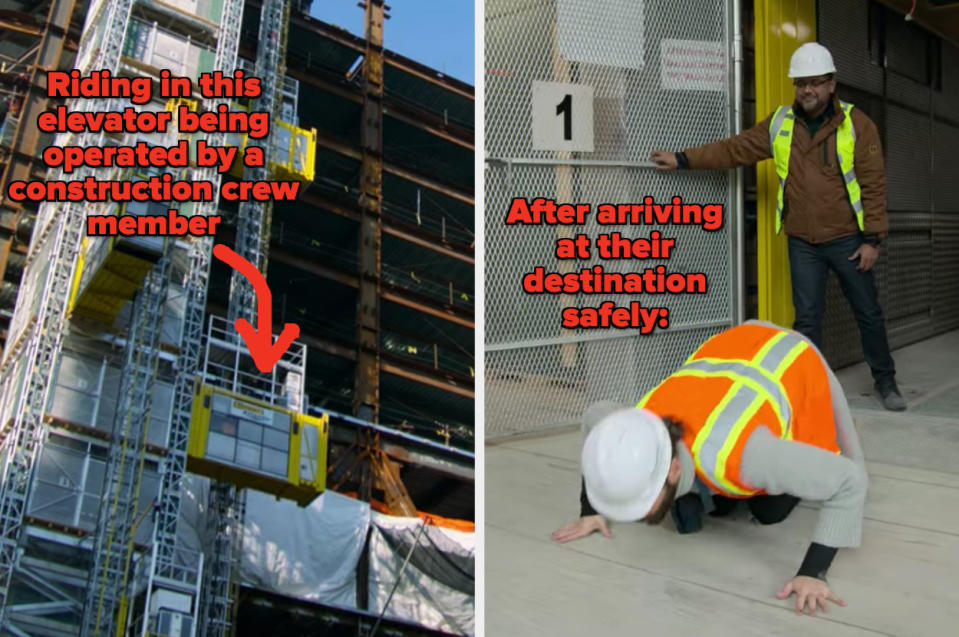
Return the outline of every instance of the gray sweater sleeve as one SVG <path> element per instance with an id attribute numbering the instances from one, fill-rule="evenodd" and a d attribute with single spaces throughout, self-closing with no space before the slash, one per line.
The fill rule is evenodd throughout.
<path id="1" fill-rule="evenodd" d="M 845 395 L 837 379 L 820 353 L 830 385 L 837 440 L 842 456 L 802 443 L 776 438 L 767 428 L 759 428 L 750 438 L 743 453 L 741 470 L 743 477 L 747 482 L 772 494 L 788 493 L 806 500 L 823 501 L 818 523 L 813 533 L 812 542 L 832 547 L 856 547 L 860 544 L 863 512 L 868 483 L 863 454 Z"/>
<path id="2" fill-rule="evenodd" d="M 813 533 L 812 542 L 838 548 L 859 546 L 864 502 L 867 488 L 867 478 L 863 466 L 850 459 L 804 443 L 783 440 L 775 436 L 766 428 L 759 428 L 750 438 L 743 453 L 741 469 L 744 481 L 773 495 L 786 493 L 807 500 L 822 501 L 822 507 L 818 523 Z"/>

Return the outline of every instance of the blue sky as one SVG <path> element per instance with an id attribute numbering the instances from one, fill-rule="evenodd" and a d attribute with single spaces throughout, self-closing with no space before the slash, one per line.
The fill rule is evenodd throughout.
<path id="1" fill-rule="evenodd" d="M 474 0 L 387 0 L 386 4 L 391 7 L 390 18 L 384 24 L 384 38 L 386 48 L 443 72 L 447 75 L 474 85 L 474 52 L 475 41 Z M 362 37 L 364 10 L 358 6 L 358 0 L 313 0 L 311 11 L 313 17 L 336 25 Z"/>

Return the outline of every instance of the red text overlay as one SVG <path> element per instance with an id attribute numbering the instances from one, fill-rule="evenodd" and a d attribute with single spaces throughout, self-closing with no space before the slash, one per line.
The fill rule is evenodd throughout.
<path id="1" fill-rule="evenodd" d="M 200 74 L 197 78 L 178 77 L 168 70 L 160 71 L 158 83 L 148 78 L 115 77 L 109 70 L 93 71 L 85 75 L 76 70 L 47 72 L 47 97 L 51 99 L 51 108 L 26 125 L 35 125 L 40 132 L 57 134 L 56 142 L 41 151 L 41 159 L 52 172 L 46 180 L 12 180 L 5 195 L 17 203 L 72 202 L 93 206 L 86 211 L 86 234 L 91 237 L 144 235 L 195 236 L 214 235 L 221 220 L 219 215 L 183 214 L 171 206 L 176 203 L 294 200 L 300 191 L 301 182 L 264 179 L 235 180 L 226 174 L 249 175 L 245 168 L 259 169 L 260 176 L 265 175 L 266 160 L 262 141 L 271 133 L 271 114 L 253 110 L 251 99 L 261 96 L 261 81 L 239 69 L 230 74 L 218 72 Z M 170 206 L 166 215 L 127 214 L 125 202 L 158 202 Z M 202 176 L 214 170 L 224 176 L 220 185 Z M 204 108 L 203 100 L 219 100 L 240 106 L 235 109 L 222 103 Z M 83 110 L 75 110 L 76 100 L 85 100 Z M 88 105 L 102 103 L 99 109 Z"/>
<path id="2" fill-rule="evenodd" d="M 594 206 L 582 203 L 560 203 L 548 198 L 513 198 L 504 222 L 511 226 L 555 226 L 553 258 L 556 267 L 536 266 L 524 274 L 521 281 L 523 291 L 530 295 L 560 295 L 559 325 L 566 329 L 610 328 L 636 330 L 642 335 L 670 327 L 670 300 L 687 295 L 705 295 L 709 293 L 709 280 L 702 267 L 703 260 L 692 245 L 725 240 L 710 234 L 722 230 L 724 223 L 724 205 L 684 202 L 678 195 L 660 203 L 647 196 L 639 203 L 604 203 Z M 536 239 L 540 241 L 544 230 L 537 230 Z"/>

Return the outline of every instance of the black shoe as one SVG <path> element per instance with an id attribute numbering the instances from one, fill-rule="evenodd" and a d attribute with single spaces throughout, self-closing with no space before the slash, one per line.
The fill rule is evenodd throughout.
<path id="1" fill-rule="evenodd" d="M 907 403 L 899 391 L 895 383 L 880 385 L 876 384 L 876 389 L 880 396 L 884 407 L 888 410 L 893 411 L 905 411 L 907 408 Z"/>

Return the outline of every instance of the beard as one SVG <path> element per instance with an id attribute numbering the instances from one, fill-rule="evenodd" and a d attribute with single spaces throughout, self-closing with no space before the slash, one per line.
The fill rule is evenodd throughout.
<path id="1" fill-rule="evenodd" d="M 820 99 L 819 95 L 812 95 L 807 98 L 801 98 L 798 100 L 803 110 L 806 114 L 811 115 L 825 108 L 830 100 L 832 99 L 832 94 L 824 99 Z"/>
<path id="2" fill-rule="evenodd" d="M 662 494 L 662 498 L 659 506 L 649 512 L 642 520 L 649 525 L 658 525 L 663 521 L 666 515 L 670 510 L 674 502 L 676 493 L 678 486 L 678 479 L 675 484 L 667 481 Z"/>

